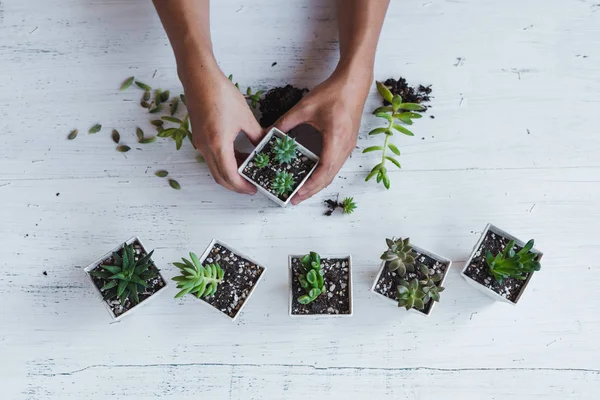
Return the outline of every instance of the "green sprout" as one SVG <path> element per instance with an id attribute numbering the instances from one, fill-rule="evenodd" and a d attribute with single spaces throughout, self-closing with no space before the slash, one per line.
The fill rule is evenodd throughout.
<path id="1" fill-rule="evenodd" d="M 303 257 L 299 260 L 303 267 L 303 274 L 298 276 L 298 280 L 301 286 L 306 292 L 306 294 L 299 297 L 297 301 L 301 304 L 308 304 L 315 300 L 320 295 L 326 292 L 326 289 L 324 283 L 324 273 L 321 267 L 321 259 L 320 255 L 314 252 L 311 252 Z"/>
<path id="2" fill-rule="evenodd" d="M 413 120 L 423 117 L 419 112 L 424 111 L 424 107 L 416 103 L 403 103 L 400 95 L 393 95 L 391 91 L 382 83 L 378 81 L 376 83 L 378 91 L 383 98 L 392 105 L 379 107 L 374 112 L 375 116 L 387 120 L 387 126 L 373 129 L 368 135 L 386 134 L 383 146 L 371 146 L 363 150 L 363 153 L 378 151 L 382 152 L 381 162 L 374 167 L 364 181 L 368 181 L 375 176 L 377 183 L 383 182 L 386 189 L 390 189 L 390 182 L 385 165 L 386 159 L 401 169 L 401 165 L 395 157 L 387 154 L 388 149 L 392 151 L 396 156 L 400 156 L 400 150 L 393 144 L 388 141 L 395 131 L 410 136 L 415 136 L 412 132 L 398 122 L 408 125 L 413 125 Z"/>
<path id="3" fill-rule="evenodd" d="M 401 278 L 405 275 L 407 271 L 413 272 L 416 254 L 414 252 L 410 243 L 409 238 L 404 239 L 400 238 L 396 240 L 390 239 L 386 239 L 386 243 L 389 249 L 385 251 L 380 258 L 386 262 L 389 270 L 393 272 L 394 270 Z"/>
<path id="4" fill-rule="evenodd" d="M 353 197 L 347 197 L 341 202 L 342 212 L 344 214 L 352 214 L 355 210 L 357 207 L 356 203 L 354 201 Z"/>
<path id="5" fill-rule="evenodd" d="M 275 138 L 275 143 L 273 147 L 273 151 L 275 160 L 280 164 L 289 163 L 297 157 L 296 151 L 297 147 L 296 141 L 288 136 L 284 136 L 283 138 Z"/>
<path id="6" fill-rule="evenodd" d="M 423 289 L 423 284 L 419 282 L 417 278 L 414 278 L 412 281 L 408 282 L 404 280 L 400 281 L 400 283 L 397 288 L 398 307 L 405 307 L 407 311 L 413 308 L 424 310 L 426 302 L 425 301 L 426 294 Z"/>
<path id="7" fill-rule="evenodd" d="M 505 250 L 494 257 L 489 250 L 486 255 L 486 261 L 491 274 L 493 275 L 497 282 L 501 283 L 506 278 L 514 278 L 520 280 L 524 280 L 528 277 L 530 273 L 541 270 L 541 266 L 537 259 L 537 255 L 531 251 L 534 245 L 534 240 L 530 239 L 520 251 L 514 252 L 515 241 L 511 240 L 506 246 Z"/>
<path id="8" fill-rule="evenodd" d="M 281 172 L 277 172 L 271 183 L 272 189 L 279 195 L 285 196 L 291 192 L 292 192 L 295 182 L 293 178 L 293 175 L 289 173 L 284 171 L 279 171 Z"/>
<path id="9" fill-rule="evenodd" d="M 270 160 L 268 155 L 264 153 L 259 153 L 255 156 L 254 161 L 256 166 L 260 169 L 264 168 L 268 165 Z"/>
<path id="10" fill-rule="evenodd" d="M 182 257 L 182 262 L 176 262 L 172 263 L 181 270 L 181 275 L 173 278 L 177 283 L 177 288 L 182 290 L 175 295 L 175 299 L 181 297 L 189 293 L 194 294 L 199 298 L 212 296 L 216 293 L 218 286 L 223 280 L 224 276 L 224 272 L 218 263 L 214 263 L 203 266 L 196 254 L 189 252 L 191 261 Z"/>
<path id="11" fill-rule="evenodd" d="M 139 293 L 148 287 L 147 281 L 158 276 L 158 270 L 155 268 L 151 268 L 153 264 L 151 258 L 153 251 L 141 258 L 137 259 L 133 248 L 133 244 L 128 245 L 124 243 L 123 248 L 122 257 L 116 251 L 113 254 L 114 265 L 102 265 L 91 271 L 90 275 L 106 280 L 107 283 L 99 290 L 104 293 L 104 300 L 109 300 L 117 297 L 122 306 L 128 298 L 134 304 L 139 304 Z"/>

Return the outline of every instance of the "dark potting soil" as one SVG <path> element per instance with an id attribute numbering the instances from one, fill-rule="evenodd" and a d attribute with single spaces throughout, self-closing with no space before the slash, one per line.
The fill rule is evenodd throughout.
<path id="1" fill-rule="evenodd" d="M 288 84 L 284 87 L 277 87 L 269 90 L 259 102 L 259 109 L 261 113 L 260 123 L 263 128 L 266 128 L 271 126 L 283 115 L 298 103 L 309 90 L 305 88 L 304 89 L 300 89 Z"/>
<path id="2" fill-rule="evenodd" d="M 401 279 L 396 272 L 391 272 L 387 267 L 387 262 L 375 286 L 375 291 L 397 302 L 397 288 L 401 280 L 411 281 L 415 278 L 421 280 L 427 278 L 418 270 L 418 266 L 422 264 L 426 265 L 429 269 L 433 269 L 437 273 L 441 273 L 446 274 L 448 269 L 448 265 L 415 250 L 416 257 L 415 268 L 414 272 L 407 271 L 406 275 Z M 425 309 L 421 310 L 415 308 L 415 310 L 425 314 L 429 313 L 435 301 L 431 300 L 425 305 Z M 436 283 L 439 286 L 441 282 Z M 443 297 L 443 293 L 439 294 Z"/>
<path id="3" fill-rule="evenodd" d="M 303 267 L 298 258 L 292 258 L 292 286 L 291 288 L 293 296 L 292 303 L 292 315 L 319 315 L 323 314 L 327 315 L 350 314 L 351 310 L 350 299 L 350 264 L 348 258 L 324 259 L 321 260 L 322 268 L 324 275 L 324 284 L 326 288 L 326 293 L 322 294 L 312 302 L 305 305 L 298 303 L 298 298 L 306 293 L 300 285 L 298 281 L 298 276 L 304 271 Z"/>
<path id="4" fill-rule="evenodd" d="M 510 240 L 498 234 L 488 230 L 479 248 L 477 249 L 471 262 L 464 273 L 477 282 L 487 287 L 512 302 L 515 302 L 525 285 L 526 280 L 522 281 L 514 278 L 505 278 L 502 283 L 498 283 L 490 272 L 486 260 L 486 254 L 488 250 L 494 255 L 503 252 Z M 515 252 L 521 251 L 522 247 L 515 244 L 514 248 Z"/>
<path id="5" fill-rule="evenodd" d="M 431 99 L 430 95 L 432 91 L 431 85 L 427 86 L 420 85 L 417 87 L 413 87 L 409 86 L 404 78 L 400 77 L 397 80 L 392 78 L 388 79 L 384 82 L 384 85 L 389 88 L 393 95 L 397 95 L 399 94 L 404 102 L 421 104 L 426 109 L 431 106 L 426 105 Z M 384 100 L 384 105 L 389 105 L 390 103 Z"/>
<path id="6" fill-rule="evenodd" d="M 231 317 L 235 317 L 251 293 L 265 269 L 246 259 L 241 257 L 230 250 L 219 244 L 215 244 L 202 264 L 207 265 L 216 262 L 220 265 L 224 272 L 223 282 L 219 284 L 218 288 L 215 294 L 207 298 L 202 298 L 202 300 Z"/>
<path id="7" fill-rule="evenodd" d="M 258 184 L 283 201 L 286 201 L 291 193 L 299 186 L 302 181 L 313 168 L 316 163 L 301 153 L 299 149 L 296 149 L 296 158 L 289 164 L 278 164 L 273 153 L 273 147 L 275 143 L 276 136 L 274 134 L 259 153 L 264 153 L 268 155 L 270 161 L 269 165 L 263 168 L 258 168 L 251 159 L 241 173 Z M 286 195 L 279 195 L 271 188 L 271 183 L 277 172 L 286 171 L 292 174 L 294 181 L 293 190 Z"/>
<path id="8" fill-rule="evenodd" d="M 157 277 L 146 281 L 148 287 L 138 294 L 140 304 L 151 296 L 163 287 L 165 286 L 165 282 L 159 273 Z M 115 315 L 118 316 L 128 311 L 136 306 L 128 298 L 122 306 L 118 298 L 114 297 L 106 301 Z M 147 254 L 138 241 L 133 243 L 134 253 L 134 258 L 138 260 L 146 256 Z M 109 281 L 103 278 L 90 275 L 96 287 L 100 290 L 100 289 Z M 103 269 L 102 265 L 115 265 L 114 257 L 111 255 L 100 263 L 94 270 L 98 268 Z M 116 252 L 121 258 L 123 255 L 123 248 L 122 248 Z M 160 271 L 153 263 L 149 268 L 156 271 Z M 106 291 L 101 291 L 102 295 L 105 295 Z"/>

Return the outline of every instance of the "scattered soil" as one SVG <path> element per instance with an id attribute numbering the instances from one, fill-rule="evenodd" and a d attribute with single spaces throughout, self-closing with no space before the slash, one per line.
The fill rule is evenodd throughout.
<path id="1" fill-rule="evenodd" d="M 327 209 L 324 213 L 325 216 L 331 216 L 335 210 L 339 208 L 343 208 L 343 204 L 342 203 L 338 201 L 339 197 L 336 197 L 336 199 L 328 199 L 324 201 L 325 205 L 326 205 Z"/>
<path id="2" fill-rule="evenodd" d="M 230 317 L 234 318 L 252 292 L 257 282 L 264 271 L 264 267 L 259 266 L 252 262 L 246 259 L 241 257 L 230 250 L 219 244 L 215 244 L 202 264 L 207 265 L 214 262 L 218 263 L 224 271 L 224 278 L 217 291 L 214 295 L 206 298 L 201 299 Z"/>
<path id="3" fill-rule="evenodd" d="M 375 286 L 375 291 L 397 302 L 397 288 L 401 280 L 411 281 L 415 278 L 421 280 L 427 278 L 418 270 L 418 266 L 422 264 L 426 265 L 429 269 L 433 269 L 437 273 L 441 272 L 445 275 L 448 270 L 448 263 L 439 261 L 415 250 L 416 256 L 415 271 L 413 272 L 407 271 L 406 275 L 401 279 L 396 272 L 391 272 L 387 267 L 387 263 L 379 277 Z M 424 306 L 426 307 L 422 310 L 416 309 L 415 310 L 428 315 L 435 301 L 431 300 Z M 437 285 L 438 287 L 441 283 L 441 280 Z M 443 296 L 442 292 L 439 296 Z"/>
<path id="4" fill-rule="evenodd" d="M 476 251 L 472 260 L 468 267 L 463 273 L 477 282 L 489 288 L 503 297 L 514 303 L 523 289 L 526 281 L 522 281 L 514 278 L 505 278 L 501 284 L 496 281 L 489 271 L 485 257 L 488 250 L 494 255 L 504 251 L 506 246 L 510 240 L 498 234 L 488 230 L 481 245 Z M 514 248 L 515 252 L 521 251 L 522 247 L 515 244 Z"/>
<path id="5" fill-rule="evenodd" d="M 432 91 L 431 85 L 427 86 L 420 85 L 417 87 L 413 87 L 409 86 L 404 78 L 400 77 L 397 80 L 392 78 L 388 79 L 384 82 L 384 85 L 389 88 L 393 95 L 399 94 L 402 98 L 404 103 L 405 102 L 422 104 L 426 109 L 430 107 L 426 105 L 431 99 L 430 95 Z M 389 105 L 390 103 L 384 100 L 384 105 Z"/>
<path id="6" fill-rule="evenodd" d="M 292 309 L 292 315 L 327 315 L 350 314 L 351 310 L 350 296 L 351 292 L 350 273 L 350 264 L 348 258 L 324 259 L 321 260 L 322 268 L 324 275 L 324 282 L 327 292 L 322 294 L 309 304 L 303 305 L 297 302 L 299 297 L 305 294 L 305 290 L 300 285 L 298 281 L 298 276 L 304 271 L 303 267 L 298 258 L 292 258 L 292 285 L 291 289 L 293 294 Z"/>
<path id="7" fill-rule="evenodd" d="M 293 193 L 307 175 L 309 175 L 316 163 L 301 153 L 300 148 L 296 149 L 296 153 L 297 157 L 289 164 L 278 164 L 274 157 L 273 148 L 276 137 L 274 134 L 265 145 L 260 152 L 269 155 L 270 164 L 263 168 L 258 168 L 253 161 L 255 154 L 241 173 L 264 188 L 284 202 L 289 198 L 289 195 Z M 271 187 L 271 183 L 277 172 L 286 171 L 292 174 L 295 183 L 291 192 L 286 195 L 278 195 Z"/>
<path id="8" fill-rule="evenodd" d="M 128 298 L 122 306 L 118 298 L 113 298 L 106 301 L 116 317 L 117 316 L 121 315 L 138 305 L 153 295 L 165 285 L 165 281 L 159 273 L 157 277 L 146 281 L 148 287 L 138 294 L 140 302 L 134 306 Z M 136 241 L 133 243 L 134 251 L 134 257 L 137 261 L 147 255 L 147 253 L 143 248 L 140 243 Z M 90 275 L 95 285 L 99 290 L 108 282 L 106 279 Z M 103 265 L 115 265 L 115 261 L 112 255 L 100 263 L 96 268 L 102 268 Z M 159 270 L 153 263 L 149 268 L 158 272 Z M 122 257 L 123 253 L 123 247 L 117 251 L 117 254 Z M 102 295 L 105 295 L 106 291 L 101 291 Z"/>
<path id="9" fill-rule="evenodd" d="M 269 90 L 259 102 L 259 109 L 261 113 L 260 123 L 263 128 L 266 128 L 271 126 L 283 115 L 298 103 L 309 90 L 305 88 L 301 89 L 295 87 L 291 85 L 287 85 L 284 87 L 277 87 Z"/>
<path id="10" fill-rule="evenodd" d="M 47 271 L 43 271 L 43 275 L 45 276 L 49 275 L 47 273 Z"/>

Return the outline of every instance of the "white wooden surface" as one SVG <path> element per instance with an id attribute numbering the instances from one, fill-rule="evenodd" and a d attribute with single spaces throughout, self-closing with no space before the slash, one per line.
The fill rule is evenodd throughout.
<path id="1" fill-rule="evenodd" d="M 281 209 L 262 197 L 250 198 L 231 193 L 213 184 L 205 166 L 196 163 L 190 145 L 179 153 L 166 141 L 124 155 L 116 152 L 108 134 L 114 126 L 133 144 L 136 124 L 150 130 L 145 114 L 138 108 L 138 91 L 117 92 L 122 79 L 132 74 L 157 87 L 180 89 L 171 50 L 151 4 L 132 0 L 1 0 L 0 5 L 0 311 L 0 376 L 2 399 L 357 399 L 596 399 L 600 393 L 598 263 L 600 208 L 600 114 L 600 7 L 595 0 L 394 0 L 388 13 L 377 57 L 376 78 L 403 75 L 413 83 L 434 84 L 433 118 L 415 124 L 416 138 L 397 138 L 403 169 L 392 174 L 392 191 L 362 181 L 378 156 L 355 152 L 330 188 L 299 208 Z M 214 236 L 228 242 L 269 266 L 267 275 L 236 325 L 188 299 L 174 301 L 175 288 L 131 317 L 114 324 L 96 298 L 81 268 L 132 234 L 156 249 L 156 260 L 168 278 L 176 272 L 170 263 L 190 250 L 201 251 Z M 312 0 L 270 1 L 213 1 L 214 48 L 222 68 L 243 83 L 265 88 L 289 82 L 313 87 L 331 71 L 337 55 L 332 2 Z M 406 314 L 369 292 L 386 236 L 410 236 L 416 244 L 451 258 L 454 262 L 441 303 L 429 319 Z M 491 222 L 525 240 L 534 237 L 546 260 L 517 308 L 491 302 L 460 279 L 459 272 L 485 223 Z M 355 262 L 355 317 L 341 320 L 293 320 L 287 316 L 286 255 L 310 250 L 352 254 Z M 337 193 L 356 197 L 360 209 L 351 217 L 322 217 L 322 200 Z M 359 149 L 379 141 L 365 135 L 378 122 L 368 113 L 378 101 L 374 91 L 364 113 Z M 168 168 L 184 187 L 177 193 L 151 173 L 157 168 Z M 92 137 L 85 132 L 96 121 L 105 124 L 103 132 Z M 82 132 L 74 142 L 67 142 L 65 136 L 76 126 Z"/>

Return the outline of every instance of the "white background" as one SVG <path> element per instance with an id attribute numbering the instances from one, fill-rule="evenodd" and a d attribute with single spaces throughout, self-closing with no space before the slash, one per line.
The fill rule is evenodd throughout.
<path id="1" fill-rule="evenodd" d="M 214 184 L 205 165 L 198 164 L 188 142 L 180 152 L 166 139 L 152 145 L 135 145 L 135 126 L 153 132 L 139 102 L 140 90 L 117 91 L 122 80 L 132 75 L 156 87 L 181 91 L 171 50 L 151 3 L 131 0 L 4 0 L 0 2 L 0 394 L 3 399 L 389 399 L 596 399 L 600 391 L 598 263 L 600 208 L 600 97 L 600 8 L 594 0 L 419 0 L 393 0 L 385 23 L 376 61 L 376 79 L 402 75 L 413 84 L 434 84 L 433 119 L 425 118 L 414 125 L 415 137 L 395 137 L 404 169 L 391 172 L 392 190 L 362 180 L 379 155 L 359 151 L 382 140 L 365 134 L 379 123 L 369 112 L 380 102 L 374 89 L 366 106 L 357 149 L 329 188 L 298 208 L 281 209 L 260 195 L 253 198 L 231 193 Z M 81 268 L 134 234 L 156 251 L 155 260 L 168 279 L 177 272 L 170 263 L 191 250 L 200 253 L 215 236 L 268 266 L 267 274 L 236 325 L 190 298 L 174 300 L 174 287 L 131 316 L 113 325 Z M 243 85 L 266 88 L 289 83 L 313 87 L 332 72 L 337 56 L 333 1 L 213 1 L 212 15 L 215 49 L 221 67 Z M 517 307 L 494 303 L 466 284 L 458 274 L 487 221 L 525 240 L 532 238 L 545 254 L 543 265 Z M 410 236 L 415 244 L 454 260 L 441 301 L 429 319 L 409 314 L 369 292 L 387 236 Z M 325 320 L 289 319 L 286 255 L 310 251 L 339 254 L 351 253 L 354 261 L 354 318 Z M 324 218 L 322 201 L 336 194 L 355 196 L 359 209 L 351 216 Z M 109 134 L 114 127 L 134 149 L 126 155 L 116 152 Z M 165 168 L 182 184 L 178 193 L 152 173 Z M 88 136 L 87 129 L 97 121 L 105 125 L 101 133 Z M 80 136 L 70 143 L 65 136 L 76 127 Z"/>

